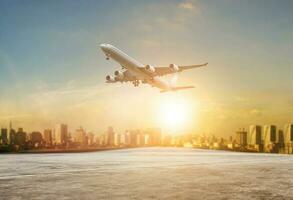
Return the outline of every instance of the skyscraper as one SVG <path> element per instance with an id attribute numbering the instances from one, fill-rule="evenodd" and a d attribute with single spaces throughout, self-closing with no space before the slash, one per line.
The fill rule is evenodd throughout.
<path id="1" fill-rule="evenodd" d="M 265 125 L 263 128 L 264 132 L 263 133 L 263 139 L 262 137 L 264 147 L 264 151 L 267 152 L 274 152 L 276 151 L 275 146 L 276 148 L 277 136 L 277 129 L 275 125 Z"/>
<path id="2" fill-rule="evenodd" d="M 149 145 L 160 145 L 161 143 L 161 130 L 158 128 L 150 128 L 146 130 L 146 134 L 150 135 L 149 136 L 148 146 Z"/>
<path id="3" fill-rule="evenodd" d="M 287 153 L 291 153 L 289 154 L 293 153 L 292 149 L 293 147 L 293 124 L 286 124 L 284 128 L 284 138 L 285 152 Z"/>
<path id="4" fill-rule="evenodd" d="M 141 146 L 145 145 L 144 142 L 145 142 L 144 139 L 144 134 L 140 129 L 136 129 L 138 130 L 135 130 L 135 138 L 136 136 L 135 143 L 136 141 L 135 145 L 137 146 Z"/>
<path id="5" fill-rule="evenodd" d="M 9 122 L 9 127 L 7 137 L 8 143 L 11 143 L 9 144 L 15 143 L 11 141 L 15 139 L 15 131 L 13 130 L 12 132 L 12 121 Z"/>
<path id="6" fill-rule="evenodd" d="M 87 144 L 89 145 L 93 145 L 94 143 L 94 139 L 95 135 L 91 132 L 90 131 L 87 135 Z"/>
<path id="7" fill-rule="evenodd" d="M 81 127 L 75 131 L 75 135 L 76 141 L 77 142 L 81 145 L 85 145 L 87 144 L 87 140 L 86 133 L 82 127 Z"/>
<path id="8" fill-rule="evenodd" d="M 149 144 L 150 146 L 150 136 L 147 134 L 145 134 L 144 137 L 144 145 L 148 146 Z"/>
<path id="9" fill-rule="evenodd" d="M 46 144 L 46 146 L 51 146 L 53 142 L 52 134 L 52 130 L 50 129 L 45 129 L 44 132 L 43 137 Z"/>
<path id="10" fill-rule="evenodd" d="M 16 144 L 16 131 L 14 129 L 10 129 L 9 132 L 9 144 L 13 144 L 12 145 Z"/>
<path id="11" fill-rule="evenodd" d="M 65 145 L 68 141 L 68 128 L 66 124 L 57 124 L 55 127 L 55 141 L 57 145 Z"/>
<path id="12" fill-rule="evenodd" d="M 264 130 L 263 139 L 264 143 L 269 143 L 278 141 L 277 140 L 277 129 L 275 125 L 266 125 L 264 126 Z"/>
<path id="13" fill-rule="evenodd" d="M 284 150 L 285 145 L 284 144 L 284 131 L 282 130 L 278 130 L 277 140 L 278 146 L 278 152 L 281 153 L 285 153 L 285 148 Z"/>
<path id="14" fill-rule="evenodd" d="M 122 133 L 120 136 L 120 144 L 122 145 L 126 145 L 126 133 Z"/>
<path id="15" fill-rule="evenodd" d="M 8 131 L 7 138 L 9 144 L 15 144 L 16 134 L 15 130 L 12 128 L 12 121 L 9 122 L 9 127 Z"/>
<path id="16" fill-rule="evenodd" d="M 277 141 L 281 146 L 284 145 L 284 131 L 282 130 L 278 130 Z"/>
<path id="17" fill-rule="evenodd" d="M 1 130 L 1 134 L 0 141 L 2 144 L 8 144 L 8 132 L 6 128 L 2 128 Z"/>
<path id="18" fill-rule="evenodd" d="M 262 141 L 261 133 L 262 131 L 261 126 L 257 125 L 251 125 L 249 128 L 248 143 L 250 145 L 261 145 L 261 139 Z"/>
<path id="19" fill-rule="evenodd" d="M 132 137 L 130 136 L 132 135 L 131 132 L 132 131 L 126 130 L 125 133 L 125 145 L 127 146 L 131 146 L 132 143 L 131 142 Z"/>
<path id="20" fill-rule="evenodd" d="M 115 133 L 114 136 L 114 144 L 115 146 L 119 146 L 121 143 L 121 134 L 117 133 Z"/>
<path id="21" fill-rule="evenodd" d="M 23 131 L 23 128 L 19 128 L 17 132 L 16 133 L 15 140 L 15 144 L 22 146 L 25 145 L 26 141 L 26 132 Z"/>
<path id="22" fill-rule="evenodd" d="M 113 146 L 114 144 L 114 133 L 115 135 L 113 128 L 114 127 L 109 126 L 111 127 L 108 127 L 108 129 L 106 133 L 106 137 L 107 145 L 109 146 Z"/>
<path id="23" fill-rule="evenodd" d="M 30 136 L 32 138 L 30 138 L 32 145 L 36 147 L 37 146 L 39 147 L 41 144 L 43 140 L 43 138 L 41 133 L 37 131 L 35 131 L 31 133 Z"/>
<path id="24" fill-rule="evenodd" d="M 239 130 L 241 131 L 237 131 L 236 134 L 236 142 L 239 146 L 243 148 L 244 147 L 247 145 L 247 132 L 243 130 Z"/>

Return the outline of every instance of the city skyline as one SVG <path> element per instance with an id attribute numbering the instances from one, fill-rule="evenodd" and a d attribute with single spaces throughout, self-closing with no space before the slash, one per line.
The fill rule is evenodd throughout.
<path id="1" fill-rule="evenodd" d="M 45 127 L 51 127 L 58 123 L 65 123 L 74 129 L 83 126 L 94 131 L 102 131 L 110 124 L 114 124 L 118 129 L 133 128 L 160 127 L 168 130 L 168 126 L 157 116 L 164 116 L 159 109 L 172 100 L 171 104 L 181 103 L 187 106 L 189 111 L 187 119 L 175 132 L 203 132 L 219 135 L 228 136 L 240 127 L 246 127 L 251 124 L 273 124 L 280 126 L 293 121 L 293 95 L 289 92 L 293 89 L 291 75 L 293 62 L 291 58 L 292 46 L 291 1 L 283 1 L 281 5 L 275 1 L 259 1 L 251 3 L 236 1 L 154 1 L 140 2 L 124 1 L 118 6 L 111 1 L 107 2 L 88 1 L 82 4 L 77 1 L 49 1 L 41 4 L 35 1 L 24 4 L 19 1 L 2 1 L 0 5 L 0 23 L 1 27 L 0 44 L 0 126 L 8 126 L 11 119 L 16 125 L 31 131 Z M 157 65 L 168 65 L 171 59 L 173 63 L 191 64 L 197 62 L 207 61 L 211 64 L 206 69 L 180 75 L 179 80 L 196 85 L 195 90 L 168 94 L 160 94 L 145 85 L 143 90 L 134 89 L 130 84 L 126 87 L 105 85 L 104 74 L 111 73 L 116 69 L 113 62 L 107 62 L 99 50 L 99 43 L 109 42 L 121 47 L 143 63 Z M 131 34 L 124 30 L 132 30 Z"/>
<path id="2" fill-rule="evenodd" d="M 153 146 L 162 147 L 189 147 L 207 149 L 224 150 L 248 152 L 278 153 L 285 154 L 293 154 L 293 124 L 285 124 L 283 128 L 278 127 L 274 125 L 250 125 L 247 129 L 241 128 L 228 138 L 222 137 L 217 137 L 213 134 L 208 134 L 184 133 L 177 135 L 162 132 L 160 128 L 134 129 L 127 129 L 123 131 L 115 131 L 113 127 L 109 126 L 103 133 L 95 133 L 87 130 L 81 127 L 70 132 L 67 124 L 56 124 L 53 129 L 46 128 L 41 131 L 26 132 L 26 130 L 21 127 L 14 129 L 11 122 L 8 128 L 0 128 L 0 152 L 40 153 L 53 152 L 80 152 L 97 151 L 122 148 L 149 147 Z"/>

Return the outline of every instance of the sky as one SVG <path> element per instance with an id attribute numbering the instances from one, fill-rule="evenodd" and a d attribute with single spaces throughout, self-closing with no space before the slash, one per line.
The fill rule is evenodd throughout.
<path id="1" fill-rule="evenodd" d="M 104 1 L 58 0 L 44 1 L 0 0 L 0 127 L 7 127 L 10 119 L 15 127 L 23 127 L 29 131 L 53 127 L 57 123 L 67 123 L 71 131 L 82 125 L 88 131 L 101 132 L 111 124 L 118 132 L 130 128 L 160 127 L 160 108 L 169 103 L 178 104 L 183 101 L 188 107 L 188 115 L 185 125 L 180 131 L 221 135 L 225 136 L 234 134 L 237 129 L 253 124 L 275 124 L 282 128 L 284 124 L 293 122 L 293 70 L 292 66 L 293 38 L 293 1 L 261 0 L 252 1 L 246 0 L 166 0 L 158 1 L 110 0 Z M 143 63 L 155 66 L 168 66 L 171 62 L 180 65 L 196 64 L 209 62 L 208 67 L 185 72 L 179 75 L 178 85 L 195 85 L 196 89 L 162 94 L 158 90 L 147 85 L 135 89 L 131 84 L 105 84 L 105 77 L 120 69 L 119 64 L 106 60 L 99 47 L 102 42 L 112 44 Z"/>

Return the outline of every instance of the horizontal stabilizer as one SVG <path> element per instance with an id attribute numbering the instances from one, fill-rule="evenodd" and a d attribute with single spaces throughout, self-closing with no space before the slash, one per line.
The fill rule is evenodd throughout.
<path id="1" fill-rule="evenodd" d="M 177 90 L 187 89 L 196 88 L 193 86 L 185 86 L 181 87 L 175 87 L 171 89 L 174 90 L 176 91 Z"/>
<path id="2" fill-rule="evenodd" d="M 160 91 L 161 93 L 170 91 L 174 91 L 186 89 L 196 88 L 193 86 L 183 86 L 181 87 L 173 87 L 172 89 L 168 90 L 162 90 Z"/>

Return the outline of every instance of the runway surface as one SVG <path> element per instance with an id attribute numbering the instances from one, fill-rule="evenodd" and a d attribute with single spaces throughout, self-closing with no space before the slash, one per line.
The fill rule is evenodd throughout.
<path id="1" fill-rule="evenodd" d="M 29 154 L 0 154 L 0 199 L 99 199 L 293 199 L 293 155 L 261 154 L 228 152 L 222 151 L 203 150 L 184 148 L 138 148 L 129 149 L 87 153 Z"/>

